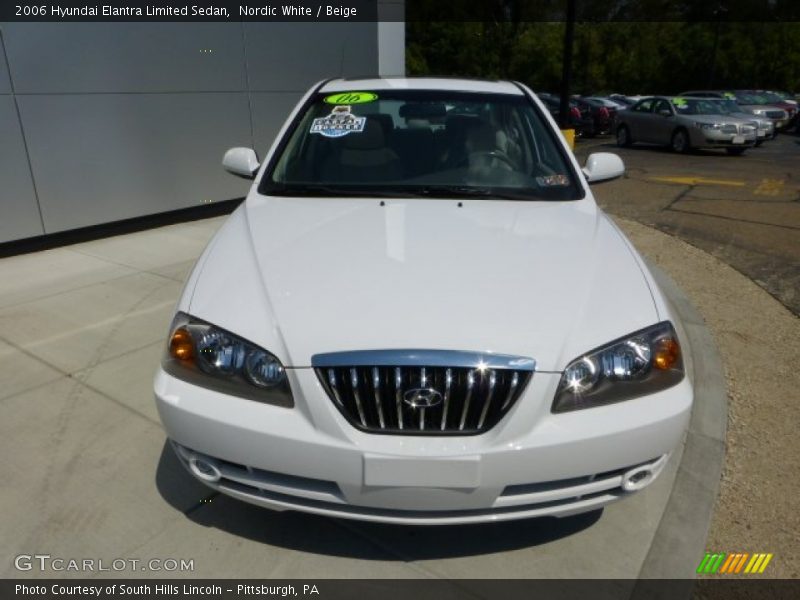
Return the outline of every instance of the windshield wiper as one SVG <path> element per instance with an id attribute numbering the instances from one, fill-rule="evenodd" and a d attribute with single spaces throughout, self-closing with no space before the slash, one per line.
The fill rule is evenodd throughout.
<path id="1" fill-rule="evenodd" d="M 304 185 L 274 186 L 263 191 L 270 195 L 282 196 L 337 197 L 360 197 L 393 198 L 426 197 L 521 199 L 530 199 L 528 195 L 503 192 L 498 192 L 488 188 L 465 186 L 450 186 L 446 185 L 405 187 L 401 186 L 385 189 L 364 189 L 344 187 L 340 188 L 327 185 Z"/>
<path id="2" fill-rule="evenodd" d="M 516 193 L 505 191 L 499 191 L 483 187 L 436 185 L 438 186 L 427 186 L 414 191 L 415 195 L 441 197 L 482 198 L 510 199 L 514 200 L 525 199 L 531 199 L 531 197 L 521 192 Z"/>

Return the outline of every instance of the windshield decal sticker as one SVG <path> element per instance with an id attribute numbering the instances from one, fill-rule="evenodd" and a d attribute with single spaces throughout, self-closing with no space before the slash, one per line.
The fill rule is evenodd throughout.
<path id="1" fill-rule="evenodd" d="M 328 104 L 343 105 L 348 105 L 372 102 L 378 99 L 377 94 L 369 92 L 346 92 L 330 95 L 324 98 L 324 102 Z"/>
<path id="2" fill-rule="evenodd" d="M 677 107 L 685 107 L 687 104 L 686 100 L 682 98 L 673 98 L 673 104 Z"/>
<path id="3" fill-rule="evenodd" d="M 314 119 L 310 129 L 311 134 L 317 133 L 330 138 L 336 138 L 344 136 L 354 132 L 359 133 L 363 131 L 366 123 L 366 117 L 358 117 L 352 114 L 350 106 L 335 106 L 332 111 L 328 116 Z"/>
<path id="4" fill-rule="evenodd" d="M 542 176 L 536 177 L 536 180 L 539 185 L 543 187 L 562 186 L 568 186 L 569 182 L 568 178 L 562 174 L 554 174 L 556 175 Z"/>

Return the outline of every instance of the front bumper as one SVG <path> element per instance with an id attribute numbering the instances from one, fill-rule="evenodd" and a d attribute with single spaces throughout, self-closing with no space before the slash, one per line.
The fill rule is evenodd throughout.
<path id="1" fill-rule="evenodd" d="M 724 133 L 710 129 L 704 129 L 694 128 L 690 134 L 693 146 L 701 148 L 744 147 L 748 147 L 754 145 L 757 140 L 756 132 L 742 134 Z"/>
<path id="2" fill-rule="evenodd" d="M 646 486 L 659 474 L 672 450 L 680 443 L 692 404 L 692 386 L 686 377 L 679 385 L 651 396 L 593 409 L 553 415 L 549 409 L 560 374 L 535 373 L 524 395 L 496 427 L 482 435 L 461 437 L 428 437 L 377 435 L 360 432 L 348 424 L 326 396 L 311 369 L 289 369 L 288 373 L 297 406 L 290 410 L 224 395 L 187 383 L 160 371 L 155 382 L 156 400 L 161 419 L 183 463 L 194 476 L 216 490 L 249 502 L 278 510 L 297 510 L 332 516 L 380 522 L 412 524 L 449 524 L 507 520 L 540 516 L 565 516 L 596 509 Z"/>

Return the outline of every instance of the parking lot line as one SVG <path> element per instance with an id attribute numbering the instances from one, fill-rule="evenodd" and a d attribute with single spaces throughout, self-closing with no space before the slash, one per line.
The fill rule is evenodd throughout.
<path id="1" fill-rule="evenodd" d="M 756 195 L 777 196 L 783 191 L 785 182 L 781 179 L 771 179 L 765 178 L 760 182 L 753 192 Z"/>
<path id="2" fill-rule="evenodd" d="M 694 186 L 695 185 L 717 185 L 739 187 L 745 186 L 745 182 L 740 180 L 712 179 L 703 177 L 681 176 L 662 176 L 660 177 L 650 177 L 649 180 L 662 182 L 682 184 Z"/>

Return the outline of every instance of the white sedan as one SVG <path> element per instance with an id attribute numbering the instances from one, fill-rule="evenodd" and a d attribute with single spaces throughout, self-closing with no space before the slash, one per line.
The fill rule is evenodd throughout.
<path id="1" fill-rule="evenodd" d="M 646 487 L 660 473 L 687 425 L 694 393 L 685 373 L 676 317 L 635 248 L 595 203 L 589 183 L 622 175 L 623 163 L 615 154 L 593 153 L 581 169 L 544 106 L 527 87 L 516 83 L 445 79 L 336 79 L 315 85 L 295 107 L 261 164 L 252 149 L 230 149 L 222 162 L 229 171 L 254 180 L 248 196 L 217 233 L 197 263 L 180 300 L 154 387 L 159 414 L 179 458 L 193 475 L 215 490 L 264 507 L 372 521 L 411 524 L 470 523 L 589 512 Z"/>

